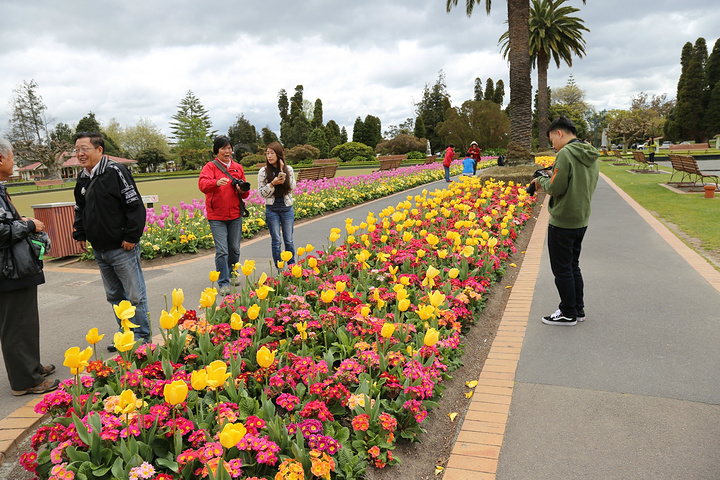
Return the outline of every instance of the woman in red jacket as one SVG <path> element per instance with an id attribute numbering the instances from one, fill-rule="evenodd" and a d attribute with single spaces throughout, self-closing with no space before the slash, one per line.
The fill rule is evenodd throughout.
<path id="1" fill-rule="evenodd" d="M 454 150 L 454 144 L 450 144 L 447 148 L 445 152 L 443 163 L 444 168 L 445 172 L 445 181 L 450 183 L 450 166 L 455 154 Z"/>
<path id="2" fill-rule="evenodd" d="M 216 270 L 220 272 L 218 283 L 221 295 L 227 295 L 231 290 L 231 274 L 235 264 L 239 262 L 240 246 L 242 234 L 242 211 L 239 197 L 244 199 L 248 197 L 250 185 L 246 181 L 242 166 L 232 160 L 233 149 L 230 140 L 227 136 L 219 136 L 214 139 L 213 151 L 217 158 L 203 166 L 198 182 L 199 188 L 206 196 L 206 210 L 216 249 L 215 262 Z M 233 182 L 234 178 L 240 182 Z"/>

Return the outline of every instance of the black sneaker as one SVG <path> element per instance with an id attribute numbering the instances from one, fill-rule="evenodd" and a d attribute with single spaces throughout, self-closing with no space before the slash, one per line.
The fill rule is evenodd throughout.
<path id="1" fill-rule="evenodd" d="M 542 323 L 550 325 L 555 325 L 572 326 L 577 324 L 577 318 L 564 316 L 560 310 L 558 310 L 551 315 L 542 317 Z"/>
<path id="2" fill-rule="evenodd" d="M 586 313 L 582 310 L 578 311 L 578 314 L 576 318 L 578 322 L 584 322 L 586 317 L 585 314 Z"/>
<path id="3" fill-rule="evenodd" d="M 110 352 L 117 352 L 117 350 L 114 344 L 109 344 L 107 347 L 107 351 Z"/>

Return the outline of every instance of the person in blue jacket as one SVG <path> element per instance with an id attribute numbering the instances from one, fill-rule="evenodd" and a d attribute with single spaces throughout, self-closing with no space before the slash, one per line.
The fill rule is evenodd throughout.
<path id="1" fill-rule="evenodd" d="M 463 170 L 462 175 L 474 176 L 475 170 L 476 162 L 472 155 L 472 151 L 468 151 L 465 158 L 463 160 Z"/>

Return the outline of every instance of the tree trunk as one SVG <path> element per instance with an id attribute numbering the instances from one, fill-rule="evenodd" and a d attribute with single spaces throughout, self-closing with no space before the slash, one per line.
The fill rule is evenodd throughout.
<path id="1" fill-rule="evenodd" d="M 532 101 L 531 64 L 529 50 L 529 15 L 530 11 L 529 0 L 507 0 L 508 14 L 509 48 L 510 78 L 510 102 L 509 106 L 510 126 L 510 139 L 530 151 L 532 144 Z"/>
<path id="2" fill-rule="evenodd" d="M 549 103 L 547 83 L 547 75 L 550 57 L 547 53 L 542 51 L 538 53 L 537 65 L 538 79 L 538 150 L 548 150 L 548 131 L 549 121 L 548 117 Z"/>

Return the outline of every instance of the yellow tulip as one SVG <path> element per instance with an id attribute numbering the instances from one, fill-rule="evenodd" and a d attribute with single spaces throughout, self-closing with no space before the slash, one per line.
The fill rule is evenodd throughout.
<path id="1" fill-rule="evenodd" d="M 280 255 L 282 260 L 286 262 L 287 262 L 293 258 L 293 256 L 292 252 L 287 251 L 283 251 Z"/>
<path id="2" fill-rule="evenodd" d="M 256 289 L 255 292 L 259 300 L 262 300 L 268 297 L 269 292 L 274 291 L 274 289 L 265 285 L 263 285 Z"/>
<path id="3" fill-rule="evenodd" d="M 424 250 L 420 249 L 418 249 L 416 253 L 418 258 L 422 258 L 424 257 L 426 252 Z"/>
<path id="4" fill-rule="evenodd" d="M 402 312 L 403 312 L 407 311 L 410 305 L 410 300 L 408 299 L 403 299 L 398 302 L 398 309 Z"/>
<path id="5" fill-rule="evenodd" d="M 400 287 L 396 289 L 396 297 L 398 301 L 408 298 L 408 293 L 406 289 L 400 284 L 396 284 L 394 288 L 395 290 L 395 287 Z"/>
<path id="6" fill-rule="evenodd" d="M 436 329 L 432 328 L 430 328 L 426 333 L 424 339 L 424 344 L 429 347 L 431 347 L 435 345 L 438 341 L 439 337 L 439 333 Z"/>
<path id="7" fill-rule="evenodd" d="M 225 384 L 225 382 L 231 374 L 227 372 L 227 366 L 224 362 L 220 360 L 216 360 L 209 365 L 205 367 L 207 374 L 207 385 L 211 388 L 217 388 Z"/>
<path id="8" fill-rule="evenodd" d="M 200 302 L 200 306 L 204 308 L 211 308 L 215 301 L 215 295 L 214 295 L 210 292 L 202 291 L 204 292 L 201 292 Z"/>
<path id="9" fill-rule="evenodd" d="M 296 278 L 298 278 L 302 277 L 302 269 L 299 265 L 295 264 L 292 268 L 291 271 L 292 275 Z"/>
<path id="10" fill-rule="evenodd" d="M 285 262 L 281 260 L 278 260 L 276 263 L 277 267 L 279 270 L 284 268 L 285 264 Z"/>
<path id="11" fill-rule="evenodd" d="M 248 318 L 251 320 L 254 320 L 258 318 L 260 311 L 260 306 L 256 304 L 254 304 L 248 308 L 247 311 Z"/>
<path id="12" fill-rule="evenodd" d="M 317 260 L 315 257 L 311 257 L 307 259 L 308 266 L 313 269 L 317 267 Z"/>
<path id="13" fill-rule="evenodd" d="M 86 336 L 86 339 L 89 344 L 92 345 L 96 344 L 104 338 L 104 334 L 100 335 L 98 334 L 98 330 L 97 328 L 93 328 L 88 331 L 88 332 Z"/>
<path id="14" fill-rule="evenodd" d="M 303 247 L 299 247 L 297 250 L 297 256 L 299 257 L 305 254 L 305 248 Z"/>
<path id="15" fill-rule="evenodd" d="M 431 305 L 421 305 L 418 309 L 418 313 L 419 317 L 423 320 L 427 320 L 431 318 L 433 315 L 435 308 Z"/>
<path id="16" fill-rule="evenodd" d="M 173 310 L 176 310 L 180 315 L 184 315 L 186 313 L 186 309 L 183 306 L 184 298 L 184 294 L 182 289 L 174 289 L 172 293 L 172 298 Z"/>
<path id="17" fill-rule="evenodd" d="M 307 322 L 301 322 L 294 324 L 297 329 L 300 335 L 303 340 L 307 339 L 307 331 L 306 333 L 307 327 Z"/>
<path id="18" fill-rule="evenodd" d="M 310 244 L 307 244 L 305 247 L 306 252 L 310 253 L 313 249 L 314 251 L 314 246 Z"/>
<path id="19" fill-rule="evenodd" d="M 118 352 L 125 352 L 131 350 L 135 344 L 134 332 L 130 331 L 125 332 L 118 332 L 114 334 L 114 345 Z"/>
<path id="20" fill-rule="evenodd" d="M 466 258 L 472 256 L 474 252 L 474 248 L 471 246 L 468 245 L 464 247 L 461 253 L 462 253 L 462 255 L 466 257 Z"/>
<path id="21" fill-rule="evenodd" d="M 250 263 L 249 264 L 247 260 L 241 267 L 241 269 L 242 273 L 246 276 L 248 276 L 252 274 L 255 268 L 255 266 L 254 262 Z"/>
<path id="22" fill-rule="evenodd" d="M 268 277 L 266 273 L 264 271 L 261 275 L 259 280 L 258 281 L 258 285 L 263 286 Z"/>
<path id="23" fill-rule="evenodd" d="M 191 384 L 194 390 L 202 390 L 206 388 L 207 384 L 207 372 L 204 368 L 200 370 L 192 371 L 191 378 Z"/>
<path id="24" fill-rule="evenodd" d="M 132 413 L 136 410 L 137 406 L 138 400 L 133 391 L 128 389 L 129 390 L 124 390 L 119 394 L 118 402 L 115 407 L 115 414 L 127 414 Z"/>
<path id="25" fill-rule="evenodd" d="M 247 431 L 243 424 L 239 423 L 236 424 L 232 423 L 227 423 L 223 428 L 219 435 L 219 439 L 221 444 L 227 449 L 229 449 L 235 446 L 240 442 L 247 432 Z"/>
<path id="26" fill-rule="evenodd" d="M 410 232 L 406 231 L 405 231 L 402 238 L 405 243 L 409 242 L 412 240 L 413 236 Z"/>
<path id="27" fill-rule="evenodd" d="M 83 372 L 88 365 L 88 361 L 92 355 L 92 347 L 87 347 L 84 351 L 80 351 L 79 347 L 73 347 L 65 351 L 65 358 L 63 365 L 70 368 L 72 374 L 77 375 Z"/>
<path id="28" fill-rule="evenodd" d="M 242 329 L 244 325 L 240 315 L 235 312 L 231 315 L 230 320 L 230 325 L 233 330 L 240 330 Z"/>
<path id="29" fill-rule="evenodd" d="M 440 249 L 437 253 L 439 258 L 442 259 L 446 258 L 448 251 L 445 249 L 441 250 Z"/>
<path id="30" fill-rule="evenodd" d="M 406 276 L 402 277 L 401 276 L 399 280 L 402 285 L 407 286 L 408 286 L 410 282 L 410 278 Z"/>
<path id="31" fill-rule="evenodd" d="M 430 302 L 432 306 L 436 308 L 443 304 L 445 300 L 446 296 L 439 291 L 435 289 L 429 297 Z"/>
<path id="32" fill-rule="evenodd" d="M 457 268 L 451 268 L 448 273 L 448 275 L 450 279 L 454 279 L 458 277 L 459 273 L 459 269 Z"/>
<path id="33" fill-rule="evenodd" d="M 336 284 L 336 289 L 338 293 L 340 293 L 344 292 L 347 286 L 346 282 L 341 281 L 337 281 Z"/>
<path id="34" fill-rule="evenodd" d="M 116 315 L 120 320 L 126 320 L 134 317 L 135 313 L 136 307 L 131 304 L 128 300 L 123 300 L 117 305 L 113 305 L 113 308 Z"/>
<path id="35" fill-rule="evenodd" d="M 169 313 L 162 309 L 161 315 L 159 320 L 161 328 L 168 330 L 176 326 L 178 322 L 178 318 L 177 313 L 173 314 L 174 313 Z"/>
<path id="36" fill-rule="evenodd" d="M 370 314 L 370 307 L 366 306 L 362 306 L 364 307 L 361 307 L 360 312 L 361 316 L 365 318 Z"/>
<path id="37" fill-rule="evenodd" d="M 431 265 L 432 266 L 429 266 L 426 272 L 426 278 L 433 279 L 437 276 L 439 275 L 440 271 Z"/>
<path id="38" fill-rule="evenodd" d="M 336 295 L 336 292 L 333 290 L 323 290 L 321 293 L 321 299 L 324 303 L 328 303 L 332 302 Z"/>
<path id="39" fill-rule="evenodd" d="M 392 336 L 395 330 L 395 325 L 391 323 L 384 323 L 381 330 L 381 336 L 386 339 Z"/>
<path id="40" fill-rule="evenodd" d="M 267 368 L 272 365 L 275 359 L 275 350 L 271 351 L 266 347 L 264 346 L 257 351 L 256 356 L 257 363 L 263 368 Z"/>
<path id="41" fill-rule="evenodd" d="M 219 278 L 220 272 L 218 271 L 211 271 L 209 274 L 209 280 L 212 282 L 217 282 Z"/>
<path id="42" fill-rule="evenodd" d="M 163 394 L 166 402 L 174 406 L 184 402 L 187 396 L 188 392 L 188 387 L 184 380 L 176 380 L 171 383 L 164 386 Z"/>
<path id="43" fill-rule="evenodd" d="M 333 243 L 337 241 L 340 237 L 340 233 L 338 233 L 334 232 L 330 234 L 329 239 L 331 243 Z"/>

